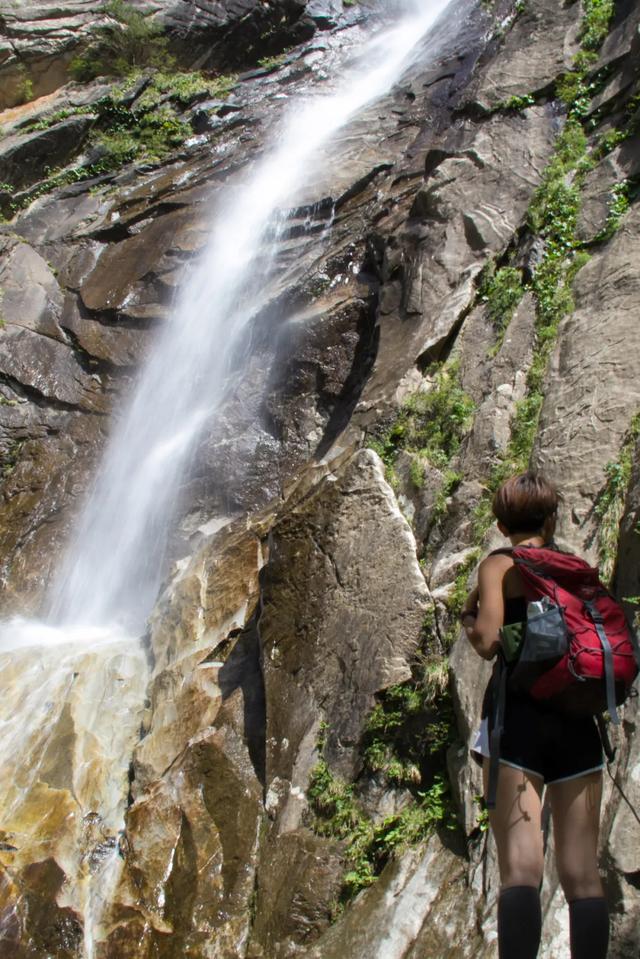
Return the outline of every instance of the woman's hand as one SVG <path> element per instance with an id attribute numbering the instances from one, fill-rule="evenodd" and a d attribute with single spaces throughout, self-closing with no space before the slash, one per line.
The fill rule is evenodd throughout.
<path id="1" fill-rule="evenodd" d="M 464 625 L 465 618 L 475 619 L 478 611 L 479 593 L 477 585 L 468 595 L 463 605 L 460 615 L 460 618 Z"/>

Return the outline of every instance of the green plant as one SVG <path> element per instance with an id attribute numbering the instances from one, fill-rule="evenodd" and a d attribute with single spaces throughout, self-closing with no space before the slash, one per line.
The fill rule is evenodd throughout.
<path id="1" fill-rule="evenodd" d="M 394 785 L 411 787 L 420 784 L 427 774 L 425 765 L 430 757 L 438 754 L 449 745 L 451 738 L 453 715 L 448 692 L 449 671 L 447 658 L 433 654 L 425 657 L 417 668 L 417 675 L 413 680 L 389 688 L 382 693 L 379 701 L 370 714 L 363 739 L 363 758 L 367 769 L 371 772 L 383 773 L 386 781 Z"/>
<path id="2" fill-rule="evenodd" d="M 593 152 L 594 159 L 600 160 L 614 150 L 618 145 L 629 137 L 630 132 L 627 128 L 623 130 L 614 128 L 601 136 Z"/>
<path id="3" fill-rule="evenodd" d="M 496 112 L 498 110 L 502 110 L 515 112 L 519 112 L 531 106 L 535 105 L 535 97 L 529 93 L 521 96 L 515 95 L 510 97 L 496 106 L 492 112 Z"/>
<path id="4" fill-rule="evenodd" d="M 448 499 L 459 485 L 463 477 L 461 473 L 447 468 L 444 474 L 442 483 L 435 500 L 431 513 L 431 526 L 433 527 L 440 523 L 447 511 Z"/>
<path id="5" fill-rule="evenodd" d="M 520 270 L 512 267 L 502 267 L 496 271 L 494 262 L 492 259 L 483 271 L 479 288 L 479 300 L 485 304 L 487 314 L 497 333 L 497 341 L 492 350 L 494 355 L 499 349 L 503 341 L 506 330 L 525 291 Z"/>
<path id="6" fill-rule="evenodd" d="M 611 190 L 608 216 L 605 226 L 595 238 L 595 242 L 606 242 L 616 233 L 624 216 L 628 210 L 632 199 L 636 194 L 638 186 L 638 180 L 628 179 L 615 185 Z"/>
<path id="7" fill-rule="evenodd" d="M 595 51 L 600 48 L 609 31 L 611 22 L 615 9 L 615 0 L 582 0 L 584 13 L 579 36 L 583 50 L 588 51 Z"/>
<path id="8" fill-rule="evenodd" d="M 16 104 L 23 104 L 31 101 L 34 97 L 34 88 L 32 79 L 28 74 L 25 66 L 22 63 L 19 68 L 19 78 L 16 90 Z"/>
<path id="9" fill-rule="evenodd" d="M 431 390 L 415 392 L 406 400 L 398 429 L 405 449 L 411 449 L 421 453 L 436 467 L 444 468 L 459 449 L 462 439 L 469 427 L 475 407 L 472 401 L 459 385 L 457 364 L 450 363 L 434 368 Z"/>
<path id="10" fill-rule="evenodd" d="M 469 576 L 479 561 L 481 554 L 479 546 L 471 549 L 464 561 L 458 569 L 453 585 L 446 599 L 446 605 L 451 623 L 443 638 L 444 649 L 450 649 L 460 634 L 459 617 L 469 590 Z"/>
<path id="11" fill-rule="evenodd" d="M 402 789 L 405 803 L 401 811 L 375 823 L 358 800 L 358 783 L 347 783 L 333 774 L 324 756 L 328 727 L 322 724 L 318 744 L 319 760 L 311 772 L 308 791 L 311 828 L 319 835 L 341 839 L 345 845 L 346 870 L 340 899 L 343 904 L 361 889 L 371 885 L 394 853 L 404 846 L 421 842 L 439 828 L 456 829 L 455 813 L 449 785 L 446 779 L 446 751 L 454 736 L 455 726 L 449 690 L 448 663 L 444 657 L 426 655 L 416 663 L 415 674 L 411 680 L 385 690 L 369 716 L 362 743 L 364 765 L 362 778 L 382 778 L 388 786 Z"/>
<path id="12" fill-rule="evenodd" d="M 13 472 L 17 465 L 25 440 L 15 440 L 8 445 L 0 461 L 0 477 L 4 480 Z"/>
<path id="13" fill-rule="evenodd" d="M 237 82 L 235 75 L 222 75 L 212 78 L 197 72 L 179 72 L 171 73 L 159 72 L 152 76 L 148 85 L 135 104 L 135 111 L 150 111 L 156 107 L 164 100 L 173 101 L 183 106 L 191 104 L 195 100 L 204 96 L 222 99 L 226 97 Z"/>
<path id="14" fill-rule="evenodd" d="M 425 478 L 425 466 L 419 454 L 415 454 L 410 465 L 409 475 L 412 483 L 416 489 L 420 489 L 424 486 Z"/>
<path id="15" fill-rule="evenodd" d="M 459 385 L 457 362 L 434 366 L 431 371 L 430 389 L 414 392 L 406 400 L 391 426 L 379 436 L 367 439 L 368 446 L 379 455 L 385 464 L 387 479 L 395 489 L 398 485 L 395 464 L 399 451 L 404 450 L 417 454 L 410 469 L 411 480 L 418 489 L 424 484 L 424 468 L 420 458 L 443 470 L 460 447 L 462 440 L 470 425 L 475 407 L 473 402 Z"/>
<path id="16" fill-rule="evenodd" d="M 273 69 L 281 65 L 286 58 L 287 54 L 285 52 L 277 55 L 260 58 L 258 62 L 259 67 L 266 69 Z"/>
<path id="17" fill-rule="evenodd" d="M 610 584 L 615 571 L 620 522 L 624 512 L 625 501 L 631 477 L 634 452 L 637 442 L 640 437 L 640 412 L 633 418 L 623 442 L 618 459 L 607 463 L 605 467 L 605 483 L 596 501 L 595 514 L 600 519 L 597 538 L 600 571 L 603 581 Z"/>
<path id="18" fill-rule="evenodd" d="M 108 22 L 95 31 L 95 42 L 71 61 L 69 71 L 72 77 L 79 81 L 88 81 L 100 75 L 125 76 L 137 68 L 150 66 L 165 67 L 173 61 L 168 51 L 168 42 L 160 25 L 123 0 L 111 0 L 104 7 Z"/>
<path id="19" fill-rule="evenodd" d="M 473 802 L 478 808 L 476 820 L 476 829 L 481 833 L 486 832 L 489 828 L 489 817 L 484 798 L 480 793 L 473 796 Z"/>

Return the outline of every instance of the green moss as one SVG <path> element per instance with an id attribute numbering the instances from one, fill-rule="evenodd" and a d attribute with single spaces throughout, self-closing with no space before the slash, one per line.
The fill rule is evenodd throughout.
<path id="1" fill-rule="evenodd" d="M 24 440 L 14 440 L 7 448 L 0 461 L 0 477 L 4 480 L 13 472 L 18 462 L 22 448 L 25 442 Z"/>
<path id="2" fill-rule="evenodd" d="M 264 69 L 273 69 L 281 65 L 286 58 L 287 54 L 285 52 L 278 55 L 260 58 L 258 61 L 258 66 Z"/>
<path id="3" fill-rule="evenodd" d="M 612 582 L 615 571 L 621 520 L 623 516 L 626 497 L 631 477 L 634 451 L 640 435 L 640 412 L 632 420 L 622 445 L 618 460 L 608 462 L 605 467 L 605 483 L 596 501 L 595 512 L 599 520 L 597 543 L 601 578 L 606 583 Z"/>

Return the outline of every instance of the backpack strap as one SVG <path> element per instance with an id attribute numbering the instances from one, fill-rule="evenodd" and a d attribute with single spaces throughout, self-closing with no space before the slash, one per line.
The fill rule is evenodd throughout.
<path id="1" fill-rule="evenodd" d="M 594 624 L 603 650 L 607 709 L 613 723 L 619 726 L 621 721 L 617 711 L 615 687 L 613 652 L 604 628 L 604 622 L 601 614 L 593 602 L 589 600 L 584 600 L 584 606 L 587 610 Z"/>
<path id="2" fill-rule="evenodd" d="M 602 713 L 597 713 L 595 717 L 602 746 L 607 759 L 608 763 L 612 763 L 615 759 L 616 754 L 616 750 L 612 747 L 604 719 Z"/>
<path id="3" fill-rule="evenodd" d="M 504 721 L 506 697 L 507 669 L 503 655 L 499 651 L 493 679 L 495 684 L 494 695 L 494 710 L 493 723 L 489 740 L 489 770 L 486 803 L 487 809 L 494 809 L 496 805 L 501 741 L 504 725 Z"/>

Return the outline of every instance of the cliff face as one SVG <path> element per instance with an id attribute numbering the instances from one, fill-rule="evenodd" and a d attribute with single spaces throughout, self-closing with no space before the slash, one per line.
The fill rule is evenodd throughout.
<path id="1" fill-rule="evenodd" d="M 334 146 L 326 174 L 296 197 L 276 252 L 278 279 L 252 327 L 249 353 L 230 372 L 230 395 L 185 480 L 172 560 L 143 646 L 2 654 L 6 710 L 20 753 L 7 749 L 0 857 L 1 957 L 334 957 L 398 959 L 495 956 L 496 862 L 476 799 L 482 786 L 467 753 L 488 671 L 457 633 L 456 614 L 480 554 L 499 542 L 487 519 L 490 491 L 503 476 L 531 462 L 559 484 L 566 498 L 559 539 L 601 565 L 622 598 L 640 594 L 637 461 L 640 355 L 637 324 L 639 231 L 638 10 L 620 1 L 608 19 L 596 3 L 455 4 L 400 83 L 360 115 Z M 4 615 L 38 611 L 117 410 L 191 263 L 206 242 L 212 207 L 259 156 L 291 90 L 332 82 L 350 49 L 362 43 L 369 11 L 331 3 L 185 3 L 147 4 L 169 28 L 178 55 L 199 66 L 255 66 L 257 58 L 297 43 L 284 57 L 222 83 L 162 88 L 152 70 L 123 86 L 105 78 L 65 86 L 68 31 L 96 30 L 96 4 L 66 4 L 51 22 L 47 5 L 8 7 L 2 14 L 11 46 L 26 63 L 44 63 L 40 99 L 0 114 L 2 184 L 0 430 L 3 458 L 0 512 Z M 638 953 L 639 747 L 636 699 L 625 707 L 614 774 L 622 792 L 606 782 L 601 861 L 613 916 L 612 959 Z M 544 887 L 545 957 L 569 956 L 564 905 L 549 851 Z M 18 735 L 25 700 L 38 720 L 29 739 Z M 114 110 L 131 143 L 114 158 Z M 163 148 L 142 133 L 164 111 Z"/>

